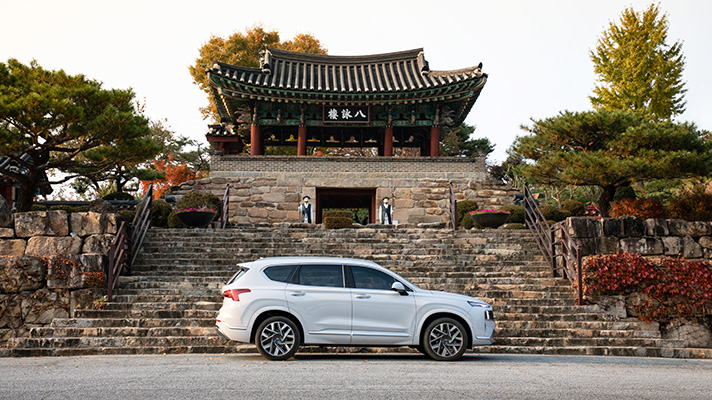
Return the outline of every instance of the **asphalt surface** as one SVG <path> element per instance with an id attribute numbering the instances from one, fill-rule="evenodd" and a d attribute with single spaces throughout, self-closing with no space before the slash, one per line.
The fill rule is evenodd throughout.
<path id="1" fill-rule="evenodd" d="M 692 360 L 602 357 L 486 355 L 467 355 L 459 362 L 447 363 L 435 362 L 419 355 L 350 355 L 334 354 L 320 355 L 304 354 L 285 362 L 269 362 L 256 355 L 97 356 L 78 357 L 0 358 L 0 399 L 237 399 L 372 399 L 627 399 L 712 399 L 712 360 Z"/>

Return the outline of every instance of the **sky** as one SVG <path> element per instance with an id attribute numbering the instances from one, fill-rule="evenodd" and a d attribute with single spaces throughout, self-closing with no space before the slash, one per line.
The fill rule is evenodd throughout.
<path id="1" fill-rule="evenodd" d="M 503 161 L 515 137 L 524 133 L 519 126 L 530 124 L 531 120 L 552 117 L 564 110 L 583 111 L 592 109 L 588 98 L 596 82 L 589 54 L 602 32 L 628 7 L 643 11 L 651 1 L 611 0 L 586 1 L 556 0 L 447 1 L 391 0 L 327 1 L 243 1 L 124 0 L 120 1 L 40 0 L 0 0 L 0 63 L 14 57 L 25 64 L 35 59 L 42 67 L 85 76 L 103 82 L 105 88 L 132 88 L 140 100 L 145 101 L 147 117 L 156 120 L 165 119 L 174 132 L 204 142 L 208 121 L 202 119 L 199 108 L 207 104 L 207 95 L 192 82 L 188 69 L 198 56 L 199 48 L 213 35 L 223 37 L 257 24 L 279 31 L 281 40 L 287 40 L 300 33 L 311 33 L 334 55 L 365 55 L 423 48 L 431 70 L 461 69 L 483 63 L 483 71 L 489 75 L 488 81 L 465 122 L 476 126 L 475 137 L 486 137 L 496 145 L 489 162 Z M 683 77 L 687 83 L 686 110 L 677 120 L 695 122 L 701 129 L 712 130 L 712 53 L 709 42 L 712 37 L 712 0 L 663 0 L 658 3 L 669 19 L 668 44 L 680 41 L 687 62 Z"/>

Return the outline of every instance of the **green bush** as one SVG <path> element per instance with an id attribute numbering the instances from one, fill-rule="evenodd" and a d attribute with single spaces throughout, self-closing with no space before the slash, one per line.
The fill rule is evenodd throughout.
<path id="1" fill-rule="evenodd" d="M 32 204 L 31 207 L 31 211 L 47 211 L 47 207 L 43 205 L 36 204 Z"/>
<path id="2" fill-rule="evenodd" d="M 525 209 L 523 206 L 513 205 L 505 205 L 501 207 L 500 206 L 500 210 L 510 211 L 510 216 L 508 222 L 510 224 L 514 223 L 515 224 L 523 224 L 525 221 Z"/>
<path id="3" fill-rule="evenodd" d="M 324 218 L 324 229 L 334 229 L 351 228 L 353 223 L 352 217 L 337 217 L 332 216 Z"/>
<path id="4" fill-rule="evenodd" d="M 134 196 L 128 193 L 124 192 L 113 192 L 104 196 L 103 199 L 108 201 L 111 200 L 135 200 Z"/>
<path id="5" fill-rule="evenodd" d="M 119 210 L 116 214 L 124 221 L 128 223 L 131 223 L 135 217 L 137 211 L 133 210 Z"/>
<path id="6" fill-rule="evenodd" d="M 475 226 L 474 222 L 468 214 L 471 211 L 478 209 L 478 205 L 477 202 L 469 200 L 463 200 L 457 202 L 457 217 L 458 225 L 464 229 L 470 229 Z"/>
<path id="7" fill-rule="evenodd" d="M 501 228 L 506 229 L 513 230 L 526 229 L 526 225 L 522 223 L 509 223 L 507 224 L 506 224 Z"/>
<path id="8" fill-rule="evenodd" d="M 333 217 L 338 218 L 351 218 L 353 221 L 353 211 L 349 210 L 339 209 L 332 209 L 328 210 L 323 211 L 323 218 L 329 218 Z"/>
<path id="9" fill-rule="evenodd" d="M 161 227 L 168 227 L 168 219 L 173 209 L 166 201 L 159 199 L 152 201 L 152 209 L 151 222 L 152 226 Z"/>
<path id="10" fill-rule="evenodd" d="M 175 207 L 179 210 L 189 208 L 201 208 L 208 207 L 216 211 L 217 213 L 216 219 L 220 217 L 222 202 L 221 198 L 215 195 L 208 193 L 197 191 L 192 191 L 181 197 L 177 202 Z"/>
<path id="11" fill-rule="evenodd" d="M 706 192 L 703 184 L 682 193 L 677 197 L 670 200 L 667 211 L 670 218 L 684 219 L 690 221 L 712 221 L 712 193 Z"/>
<path id="12" fill-rule="evenodd" d="M 561 206 L 562 211 L 563 211 L 569 216 L 575 217 L 584 215 L 585 211 L 585 207 L 583 203 L 579 201 L 573 200 L 569 200 L 563 202 Z"/>
<path id="13" fill-rule="evenodd" d="M 543 215 L 546 220 L 552 220 L 558 222 L 563 220 L 568 216 L 563 211 L 551 205 L 545 204 L 541 206 L 541 210 Z"/>
<path id="14" fill-rule="evenodd" d="M 183 223 L 178 219 L 177 214 L 177 210 L 173 210 L 168 216 L 167 220 L 167 224 L 169 228 L 183 228 L 185 227 Z"/>
<path id="15" fill-rule="evenodd" d="M 75 207 L 75 211 L 73 212 L 89 212 L 90 210 L 90 206 L 88 205 L 84 206 L 81 206 Z"/>

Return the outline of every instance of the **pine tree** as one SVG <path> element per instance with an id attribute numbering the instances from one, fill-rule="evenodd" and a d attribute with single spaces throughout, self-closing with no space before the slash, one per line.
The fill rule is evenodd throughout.
<path id="1" fill-rule="evenodd" d="M 685 111 L 684 95 L 686 91 L 682 75 L 685 65 L 681 42 L 676 42 L 671 46 L 667 44 L 668 24 L 667 14 L 661 14 L 657 5 L 652 5 L 642 13 L 636 12 L 631 8 L 626 8 L 622 14 L 618 25 L 612 23 L 599 39 L 595 51 L 590 52 L 598 82 L 590 99 L 596 110 L 618 110 L 638 112 L 653 120 L 669 119 Z"/>

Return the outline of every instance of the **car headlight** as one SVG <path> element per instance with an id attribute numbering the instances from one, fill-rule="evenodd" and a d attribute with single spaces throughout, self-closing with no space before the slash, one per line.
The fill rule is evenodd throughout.
<path id="1" fill-rule="evenodd" d="M 473 307 L 477 307 L 486 308 L 490 307 L 489 304 L 483 302 L 477 301 L 468 301 L 468 304 Z"/>

